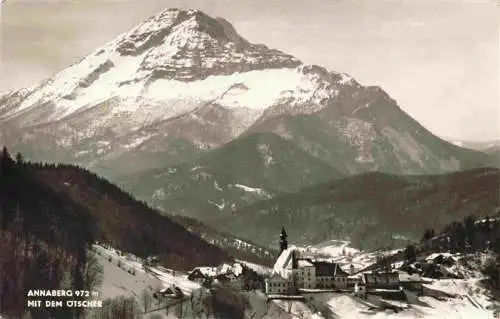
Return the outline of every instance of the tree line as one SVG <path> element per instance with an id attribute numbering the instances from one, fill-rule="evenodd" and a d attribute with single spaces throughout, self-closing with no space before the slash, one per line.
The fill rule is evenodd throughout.
<path id="1" fill-rule="evenodd" d="M 468 254 L 479 252 L 489 252 L 490 256 L 482 266 L 482 272 L 487 278 L 485 283 L 495 297 L 500 297 L 500 215 L 498 209 L 493 215 L 482 217 L 478 217 L 471 215 L 464 218 L 463 221 L 456 221 L 451 223 L 438 233 L 432 229 L 426 229 L 418 245 L 412 244 L 407 246 L 403 252 L 404 260 L 408 263 L 416 261 L 419 253 L 446 252 Z"/>

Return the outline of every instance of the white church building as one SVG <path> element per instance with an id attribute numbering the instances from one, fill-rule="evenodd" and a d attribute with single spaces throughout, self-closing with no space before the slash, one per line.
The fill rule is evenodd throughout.
<path id="1" fill-rule="evenodd" d="M 271 275 L 265 282 L 266 295 L 295 294 L 301 289 L 343 289 L 347 287 L 347 282 L 348 274 L 340 268 L 339 264 L 322 261 L 314 261 L 308 258 L 301 258 L 299 249 L 294 246 L 288 247 L 287 239 L 287 235 L 283 227 L 280 237 L 280 245 L 281 253 L 276 261 Z"/>

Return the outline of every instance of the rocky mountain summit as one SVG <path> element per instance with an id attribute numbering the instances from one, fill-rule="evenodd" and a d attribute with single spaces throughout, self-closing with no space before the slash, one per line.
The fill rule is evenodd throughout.
<path id="1" fill-rule="evenodd" d="M 265 132 L 271 132 L 295 143 L 308 152 L 347 174 L 378 170 L 394 173 L 428 173 L 453 170 L 482 161 L 482 154 L 463 150 L 437 138 L 412 119 L 379 87 L 364 87 L 347 74 L 327 70 L 319 66 L 305 65 L 297 58 L 261 44 L 253 44 L 241 37 L 229 22 L 221 18 L 213 18 L 198 10 L 167 9 L 117 37 L 81 60 L 50 78 L 29 88 L 0 94 L 0 141 L 37 160 L 56 160 L 85 165 L 105 175 L 112 177 L 143 169 L 172 165 L 196 158 L 201 154 L 246 135 Z"/>

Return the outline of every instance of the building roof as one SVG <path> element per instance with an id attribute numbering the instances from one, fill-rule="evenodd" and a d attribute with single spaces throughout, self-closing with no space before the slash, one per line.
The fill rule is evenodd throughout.
<path id="1" fill-rule="evenodd" d="M 151 264 L 159 263 L 160 261 L 160 259 L 156 256 L 150 256 L 145 259 L 145 261 L 146 263 Z"/>
<path id="2" fill-rule="evenodd" d="M 234 276 L 238 276 L 241 275 L 243 271 L 243 267 L 239 263 L 235 263 L 231 265 L 229 264 L 224 263 L 215 268 L 215 273 L 216 271 L 215 275 L 225 274 L 229 274 L 230 273 L 236 275 Z"/>
<path id="3" fill-rule="evenodd" d="M 232 270 L 232 266 L 228 264 L 225 263 L 220 265 L 216 268 L 217 274 L 224 274 L 230 272 Z"/>
<path id="4" fill-rule="evenodd" d="M 406 272 L 399 272 L 399 279 L 402 283 L 403 281 L 408 282 L 416 282 L 421 281 L 423 280 L 421 276 L 417 274 L 411 274 L 411 275 Z"/>
<path id="5" fill-rule="evenodd" d="M 298 262 L 298 266 L 299 268 L 304 267 L 312 267 L 313 265 L 314 264 L 310 261 L 306 259 L 299 259 Z"/>
<path id="6" fill-rule="evenodd" d="M 348 276 L 348 273 L 346 272 L 336 263 L 321 261 L 316 261 L 312 264 L 314 264 L 316 272 L 316 276 Z"/>
<path id="7" fill-rule="evenodd" d="M 241 264 L 239 263 L 234 263 L 232 267 L 232 273 L 236 276 L 238 276 L 242 274 L 243 270 L 243 268 Z"/>
<path id="8" fill-rule="evenodd" d="M 444 258 L 451 258 L 455 261 L 459 260 L 457 258 L 457 257 L 450 253 L 433 253 L 427 257 L 426 258 L 427 261 L 433 260 L 440 256 L 442 256 Z"/>
<path id="9" fill-rule="evenodd" d="M 397 278 L 398 282 L 399 280 L 399 273 L 397 272 L 382 272 L 380 273 L 364 273 L 363 276 L 365 282 L 370 283 L 376 283 L 383 284 L 388 283 L 390 278 Z"/>
<path id="10" fill-rule="evenodd" d="M 216 276 L 217 272 L 213 267 L 196 267 L 191 271 L 190 275 L 194 273 L 198 272 L 204 276 L 211 277 Z"/>
<path id="11" fill-rule="evenodd" d="M 282 252 L 276 261 L 273 268 L 273 274 L 277 274 L 283 277 L 284 278 L 288 278 L 289 275 L 291 271 L 291 265 L 293 252 L 297 250 L 297 246 L 290 246 Z"/>
<path id="12" fill-rule="evenodd" d="M 275 262 L 273 269 L 273 271 L 278 273 L 282 270 L 286 268 L 290 264 L 291 264 L 292 259 L 292 255 L 296 248 L 295 246 L 290 246 L 282 252 Z"/>
<path id="13" fill-rule="evenodd" d="M 159 291 L 160 293 L 165 294 L 169 294 L 174 292 L 172 288 L 168 287 L 169 288 L 164 288 Z"/>
<path id="14" fill-rule="evenodd" d="M 174 284 L 171 285 L 171 286 L 164 288 L 159 291 L 162 294 L 177 294 L 182 293 L 182 290 Z"/>

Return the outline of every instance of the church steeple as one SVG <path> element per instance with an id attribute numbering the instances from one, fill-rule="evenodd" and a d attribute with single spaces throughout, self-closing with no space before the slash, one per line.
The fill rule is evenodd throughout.
<path id="1" fill-rule="evenodd" d="M 280 243 L 280 252 L 282 252 L 288 248 L 287 234 L 283 226 L 281 231 L 279 245 Z"/>

